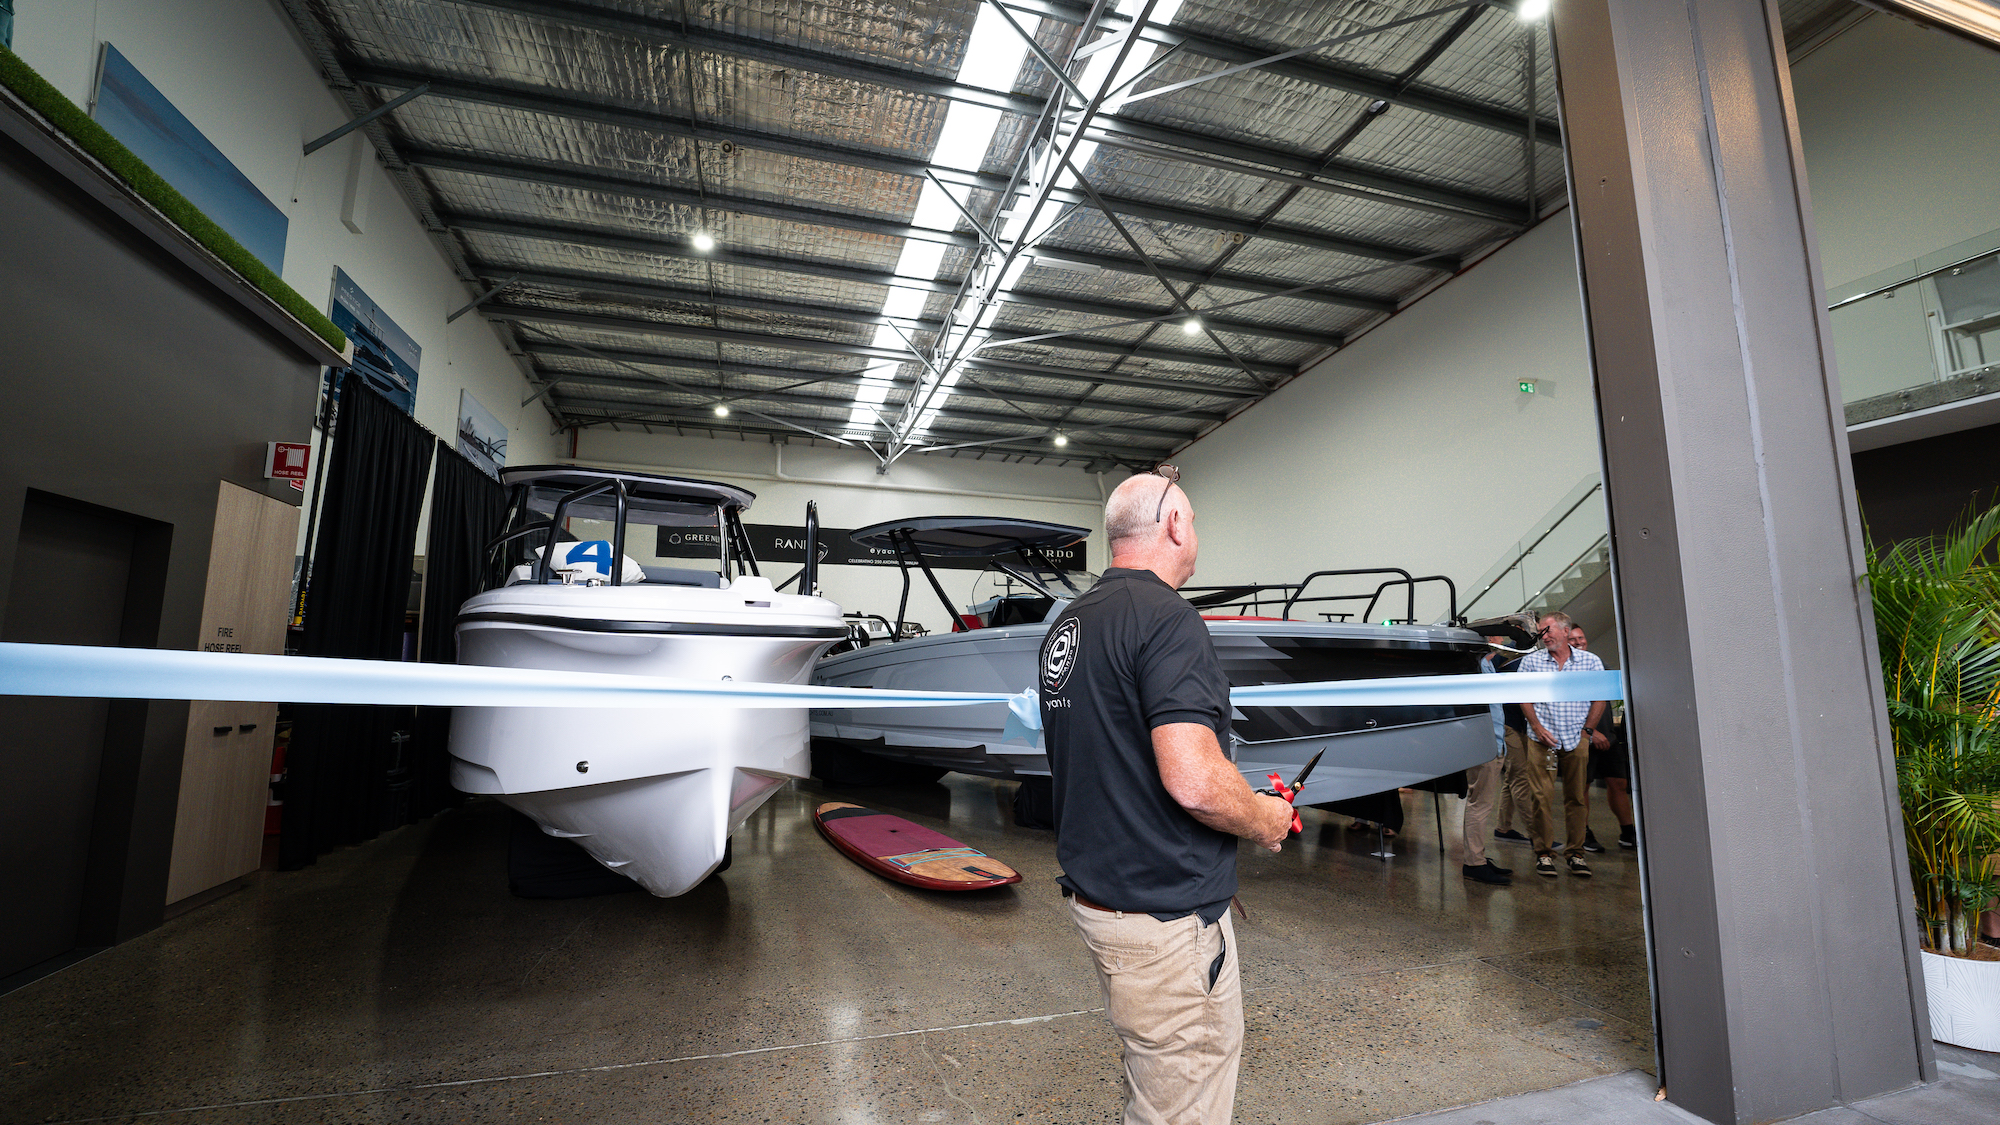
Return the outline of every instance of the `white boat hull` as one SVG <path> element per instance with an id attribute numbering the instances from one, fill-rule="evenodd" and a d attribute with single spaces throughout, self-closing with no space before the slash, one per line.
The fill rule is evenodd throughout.
<path id="1" fill-rule="evenodd" d="M 729 835 L 786 780 L 809 774 L 806 709 L 659 708 L 655 709 L 457 708 L 451 742 L 453 784 L 464 792 L 491 794 L 535 820 L 550 835 L 573 839 L 601 863 L 665 898 L 686 892 L 721 865 Z M 479 595 L 462 607 L 458 628 L 460 664 L 602 672 L 712 681 L 805 683 L 818 655 L 845 631 L 833 602 L 770 593 L 768 584 L 739 578 L 733 590 L 651 587 L 512 586 Z"/>
<path id="2" fill-rule="evenodd" d="M 1268 787 L 1268 773 L 1292 777 L 1313 754 L 1325 751 L 1299 803 L 1318 804 L 1390 790 L 1452 773 L 1494 758 L 1496 750 L 1490 712 L 1483 708 L 1239 708 L 1234 714 L 1236 765 L 1253 787 Z M 1233 686 L 1389 675 L 1475 671 L 1481 639 L 1463 630 L 1296 622 L 1211 621 L 1208 628 Z M 970 708 L 813 709 L 811 735 L 889 759 L 1001 778 L 1047 776 L 1049 767 L 1041 744 L 1002 738 L 1008 712 L 1002 704 Z M 1015 693 L 1033 684 L 1045 623 L 961 632 L 857 650 L 820 660 L 813 682 L 836 686 Z"/>

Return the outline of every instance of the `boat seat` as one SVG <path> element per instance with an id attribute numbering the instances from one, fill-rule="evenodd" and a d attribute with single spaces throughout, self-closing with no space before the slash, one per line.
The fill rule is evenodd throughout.
<path id="1" fill-rule="evenodd" d="M 650 584 L 668 584 L 721 589 L 722 581 L 719 573 L 696 569 L 648 565 L 642 564 L 646 582 Z"/>

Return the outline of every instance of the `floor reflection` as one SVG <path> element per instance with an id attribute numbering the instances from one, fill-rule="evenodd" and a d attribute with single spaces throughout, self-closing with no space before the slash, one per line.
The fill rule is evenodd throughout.
<path id="1" fill-rule="evenodd" d="M 1069 1121 L 1116 1116 L 1117 1044 L 1100 1011 L 1096 982 L 1055 890 L 1054 834 L 1012 824 L 1012 785 L 954 774 L 926 786 L 836 789 L 812 781 L 788 784 L 736 833 L 733 868 L 674 900 L 634 893 L 579 900 L 517 900 L 506 892 L 504 809 L 483 801 L 330 857 L 305 872 L 262 875 L 243 891 L 0 1000 L 0 1039 L 9 1045 L 0 1090 L 9 1120 L 57 1121 L 179 1109 L 188 1121 L 539 1116 L 569 1120 L 784 1121 Z M 1595 879 L 1536 879 L 1525 846 L 1495 843 L 1488 854 L 1518 872 L 1513 887 L 1472 885 L 1458 874 L 1457 798 L 1442 801 L 1443 840 L 1429 794 L 1408 793 L 1392 860 L 1372 857 L 1380 838 L 1333 813 L 1305 810 L 1306 832 L 1277 856 L 1245 848 L 1240 859 L 1248 1038 L 1238 1120 L 1367 1122 L 1651 1065 L 1650 1016 L 1633 852 L 1594 855 Z M 862 804 L 936 827 L 1020 869 L 1021 885 L 958 895 L 918 891 L 871 875 L 835 852 L 811 826 L 811 809 L 828 799 Z M 1617 839 L 1600 807 L 1598 838 Z"/>

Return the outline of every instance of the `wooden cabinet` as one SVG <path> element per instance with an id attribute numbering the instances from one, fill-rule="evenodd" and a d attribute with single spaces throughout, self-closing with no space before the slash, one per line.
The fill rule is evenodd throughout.
<path id="1" fill-rule="evenodd" d="M 260 864 L 271 757 L 276 725 L 277 704 L 199 701 L 191 703 L 166 900 L 173 903 L 254 871 Z M 201 625 L 201 649 L 275 655 L 283 651 L 299 509 L 276 499 L 221 481 L 211 546 Z"/>

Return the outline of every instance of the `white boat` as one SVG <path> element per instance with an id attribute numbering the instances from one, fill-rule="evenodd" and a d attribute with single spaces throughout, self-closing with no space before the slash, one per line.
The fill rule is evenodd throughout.
<path id="1" fill-rule="evenodd" d="M 913 567 L 945 599 L 926 556 L 982 557 L 1021 588 L 964 611 L 946 601 L 954 631 L 912 639 L 866 642 L 820 659 L 812 682 L 834 686 L 1016 693 L 1033 685 L 1041 640 L 1065 601 L 1088 587 L 1091 576 L 1057 569 L 1048 552 L 1081 543 L 1088 529 L 1000 518 L 930 517 L 875 525 L 851 533 L 857 543 L 896 551 L 904 573 L 904 605 L 887 636 L 901 636 Z M 1182 590 L 1197 607 L 1279 608 L 1285 616 L 1204 616 L 1231 686 L 1472 673 L 1489 647 L 1479 634 L 1452 624 L 1422 625 L 1411 622 L 1417 584 L 1449 581 L 1389 569 L 1316 573 L 1303 583 Z M 1270 772 L 1290 779 L 1315 753 L 1326 750 L 1299 803 L 1319 804 L 1390 790 L 1450 774 L 1493 758 L 1495 750 L 1490 711 L 1480 706 L 1238 707 L 1232 716 L 1233 758 L 1252 787 L 1267 788 Z M 813 709 L 811 727 L 816 749 L 862 753 L 911 765 L 1010 779 L 1047 777 L 1047 758 L 1039 742 L 1005 738 L 1006 707 L 992 705 L 955 708 Z M 1366 602 L 1359 621 L 1300 621 L 1286 619 L 1299 608 Z M 1306 587 L 1318 578 L 1374 575 L 1371 592 L 1306 596 Z M 1383 624 L 1367 624 L 1398 589 L 1408 591 L 1406 618 Z"/>
<path id="2" fill-rule="evenodd" d="M 805 683 L 818 655 L 849 634 L 836 604 L 817 597 L 778 593 L 758 571 L 739 520 L 754 494 L 725 484 L 573 467 L 524 467 L 501 470 L 510 492 L 508 523 L 492 547 L 491 588 L 464 603 L 456 622 L 460 664 L 659 676 L 701 681 Z M 530 817 L 552 836 L 572 839 L 603 864 L 665 898 L 686 892 L 726 862 L 729 835 L 786 780 L 809 774 L 806 710 L 702 707 L 639 709 L 463 707 L 454 715 L 450 747 L 453 784 L 463 792 L 490 794 Z M 625 562 L 625 533 L 631 527 L 677 527 L 716 542 L 718 570 L 642 567 Z M 610 537 L 601 543 L 553 544 L 571 521 L 604 521 Z M 591 562 L 561 563 L 563 555 Z"/>

